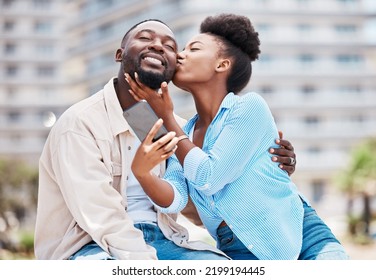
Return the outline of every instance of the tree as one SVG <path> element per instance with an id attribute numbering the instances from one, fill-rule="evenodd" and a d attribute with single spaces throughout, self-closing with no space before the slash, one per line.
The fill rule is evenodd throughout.
<path id="1" fill-rule="evenodd" d="M 11 241 L 12 239 L 12 231 L 21 227 L 28 217 L 30 213 L 35 213 L 37 193 L 38 172 L 37 169 L 32 167 L 21 161 L 10 159 L 0 159 L 0 248 L 7 249 L 15 249 Z"/>
<path id="2" fill-rule="evenodd" d="M 337 178 L 337 183 L 341 190 L 348 194 L 348 202 L 347 213 L 349 220 L 349 231 L 352 236 L 362 235 L 369 239 L 370 235 L 370 226 L 372 219 L 372 215 L 371 202 L 376 193 L 376 139 L 368 139 L 356 146 L 351 155 L 348 167 L 341 171 L 341 172 Z M 358 197 L 362 198 L 363 208 L 361 216 L 354 215 L 353 206 L 354 199 Z"/>

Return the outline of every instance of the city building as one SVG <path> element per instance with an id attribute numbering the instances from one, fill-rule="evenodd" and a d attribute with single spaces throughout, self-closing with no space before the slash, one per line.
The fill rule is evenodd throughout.
<path id="1" fill-rule="evenodd" d="M 50 128 L 61 113 L 72 101 L 66 97 L 65 84 L 62 74 L 62 65 L 65 49 L 64 42 L 65 21 L 64 4 L 64 0 L 0 0 L 0 123 L 0 157 L 7 157 L 25 160 L 34 165 L 38 164 L 39 157 Z"/>

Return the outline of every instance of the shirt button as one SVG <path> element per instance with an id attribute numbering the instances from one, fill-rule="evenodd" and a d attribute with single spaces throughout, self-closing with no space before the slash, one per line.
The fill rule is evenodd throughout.
<path id="1" fill-rule="evenodd" d="M 128 150 L 131 150 L 131 146 L 128 146 Z"/>
<path id="2" fill-rule="evenodd" d="M 213 200 L 211 203 L 211 206 L 214 206 L 215 204 Z"/>
<path id="3" fill-rule="evenodd" d="M 248 245 L 248 247 L 246 247 L 250 250 L 253 249 L 254 246 L 252 245 Z"/>
<path id="4" fill-rule="evenodd" d="M 233 227 L 232 225 L 228 225 L 228 226 L 231 230 Z"/>
<path id="5" fill-rule="evenodd" d="M 129 180 L 129 176 L 126 176 L 126 180 Z"/>

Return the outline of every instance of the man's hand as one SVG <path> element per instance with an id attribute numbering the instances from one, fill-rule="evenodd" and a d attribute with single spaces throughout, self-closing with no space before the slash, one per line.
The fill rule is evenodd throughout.
<path id="1" fill-rule="evenodd" d="M 269 149 L 269 152 L 275 156 L 272 157 L 272 161 L 276 162 L 280 162 L 279 167 L 287 172 L 290 176 L 294 173 L 296 164 L 296 155 L 294 151 L 294 148 L 291 143 L 287 140 L 283 139 L 283 135 L 282 131 L 279 131 L 279 133 L 280 139 L 276 139 L 276 143 L 281 147 L 279 148 L 273 148 Z"/>

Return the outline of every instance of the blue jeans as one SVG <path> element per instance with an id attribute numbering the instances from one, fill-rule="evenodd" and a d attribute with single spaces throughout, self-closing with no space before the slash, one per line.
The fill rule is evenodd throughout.
<path id="1" fill-rule="evenodd" d="M 303 202 L 304 209 L 303 232 L 303 240 L 302 249 L 298 259 L 301 260 L 345 260 L 349 258 L 343 247 L 331 231 L 329 227 L 323 222 L 312 207 Z M 258 258 L 247 249 L 231 230 L 228 226 L 218 228 L 217 233 L 217 247 L 234 260 L 257 260 Z"/>
<path id="2" fill-rule="evenodd" d="M 225 256 L 209 251 L 204 251 L 192 250 L 178 246 L 173 242 L 167 239 L 160 230 L 158 226 L 144 223 L 134 225 L 143 232 L 146 243 L 155 248 L 157 252 L 157 256 L 159 260 L 229 260 Z M 93 240 L 92 242 L 84 246 L 69 258 L 73 260 L 85 259 L 90 260 L 112 260 L 116 259 L 106 252 L 98 245 Z"/>

